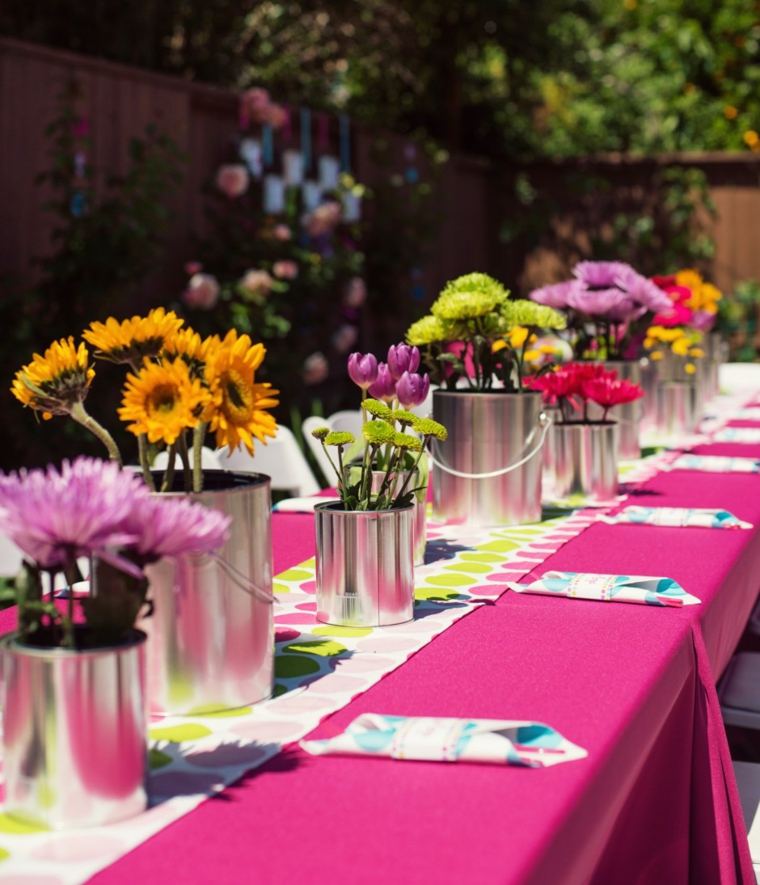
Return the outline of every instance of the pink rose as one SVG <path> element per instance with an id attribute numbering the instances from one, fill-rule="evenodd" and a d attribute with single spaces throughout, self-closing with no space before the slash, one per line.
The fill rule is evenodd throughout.
<path id="1" fill-rule="evenodd" d="M 203 269 L 203 265 L 197 261 L 190 261 L 185 263 L 184 267 L 184 271 L 190 276 L 200 273 Z"/>
<path id="2" fill-rule="evenodd" d="M 348 281 L 343 298 L 344 304 L 348 307 L 356 309 L 360 308 L 366 302 L 367 292 L 365 281 L 360 277 L 353 277 Z"/>
<path id="3" fill-rule="evenodd" d="M 267 122 L 267 118 L 271 107 L 271 102 L 268 91 L 265 89 L 256 87 L 248 90 L 243 93 L 240 98 L 240 121 L 241 129 L 247 129 L 251 122 L 259 124 Z"/>
<path id="4" fill-rule="evenodd" d="M 337 201 L 331 200 L 317 206 L 309 216 L 307 216 L 306 223 L 307 230 L 310 236 L 319 236 L 331 233 L 335 227 L 339 224 L 342 214 L 342 207 Z"/>
<path id="5" fill-rule="evenodd" d="M 281 223 L 276 225 L 273 230 L 273 237 L 277 240 L 283 242 L 291 241 L 292 233 L 289 226 Z"/>
<path id="6" fill-rule="evenodd" d="M 302 376 L 305 384 L 310 385 L 315 385 L 321 383 L 328 377 L 329 371 L 329 365 L 325 356 L 320 352 L 315 352 L 308 357 L 304 362 L 302 372 Z"/>
<path id="7" fill-rule="evenodd" d="M 298 275 L 298 266 L 295 261 L 289 260 L 281 260 L 274 263 L 273 268 L 273 272 L 274 276 L 280 279 L 286 279 L 290 280 L 295 279 Z"/>
<path id="8" fill-rule="evenodd" d="M 193 309 L 212 310 L 218 300 L 220 289 L 219 283 L 213 275 L 202 273 L 196 273 L 190 279 L 182 297 L 186 305 Z"/>
<path id="9" fill-rule="evenodd" d="M 265 270 L 248 270 L 240 281 L 239 286 L 248 293 L 258 296 L 266 296 L 271 290 L 274 281 L 271 275 Z"/>
<path id="10" fill-rule="evenodd" d="M 231 199 L 238 197 L 245 193 L 249 185 L 249 174 L 247 168 L 241 164 L 227 164 L 220 167 L 216 176 L 216 184 L 219 190 Z"/>
<path id="11" fill-rule="evenodd" d="M 268 123 L 273 129 L 278 129 L 285 125 L 288 117 L 287 111 L 282 106 L 275 104 L 271 104 L 266 113 L 266 116 L 264 122 Z"/>
<path id="12" fill-rule="evenodd" d="M 358 330 L 355 326 L 348 324 L 344 324 L 339 327 L 337 331 L 333 334 L 331 341 L 334 348 L 338 353 L 346 353 L 355 345 L 358 338 Z"/>

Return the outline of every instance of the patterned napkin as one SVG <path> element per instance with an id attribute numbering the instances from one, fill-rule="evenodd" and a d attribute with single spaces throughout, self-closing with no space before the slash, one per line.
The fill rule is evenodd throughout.
<path id="1" fill-rule="evenodd" d="M 717 432 L 712 439 L 717 442 L 727 442 L 753 444 L 760 444 L 760 428 L 751 428 L 725 427 Z"/>
<path id="2" fill-rule="evenodd" d="M 728 473 L 732 472 L 755 473 L 760 472 L 760 459 L 742 457 L 684 454 L 671 463 L 670 469 L 681 469 L 705 472 Z"/>
<path id="3" fill-rule="evenodd" d="M 680 607 L 687 605 L 699 604 L 701 600 L 685 591 L 675 580 L 664 577 L 617 575 L 604 574 L 549 571 L 531 584 L 507 583 L 508 588 L 519 593 L 531 593 L 610 602 L 624 602 L 659 606 Z"/>
<path id="4" fill-rule="evenodd" d="M 660 507 L 650 507 L 631 505 L 613 515 L 600 515 L 597 520 L 609 524 L 635 524 L 661 526 L 714 528 L 719 529 L 749 529 L 753 527 L 751 523 L 740 520 L 728 511 L 719 509 Z"/>
<path id="5" fill-rule="evenodd" d="M 493 763 L 540 768 L 587 757 L 587 751 L 569 741 L 548 725 L 525 721 L 396 716 L 368 713 L 356 718 L 344 732 L 333 738 L 323 740 L 301 741 L 299 746 L 312 755 L 335 754 L 375 756 L 404 760 L 457 762 L 462 761 Z"/>

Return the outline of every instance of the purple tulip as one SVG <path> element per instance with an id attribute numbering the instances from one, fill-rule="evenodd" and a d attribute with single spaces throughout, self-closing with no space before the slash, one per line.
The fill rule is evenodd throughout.
<path id="1" fill-rule="evenodd" d="M 409 408 L 422 404 L 428 396 L 430 381 L 428 373 L 421 375 L 404 372 L 398 381 L 396 387 L 396 394 L 402 407 Z"/>
<path id="2" fill-rule="evenodd" d="M 379 363 L 377 367 L 377 376 L 375 381 L 369 388 L 369 393 L 373 398 L 387 402 L 393 401 L 396 397 L 396 384 L 386 363 Z"/>
<path id="3" fill-rule="evenodd" d="M 397 381 L 406 372 L 416 372 L 420 364 L 420 353 L 417 347 L 402 343 L 391 346 L 388 351 L 387 362 L 388 367 L 393 378 Z"/>
<path id="4" fill-rule="evenodd" d="M 348 361 L 348 374 L 352 381 L 363 390 L 366 390 L 376 381 L 378 373 L 378 364 L 374 355 L 370 354 L 363 355 L 357 352 L 350 354 Z"/>

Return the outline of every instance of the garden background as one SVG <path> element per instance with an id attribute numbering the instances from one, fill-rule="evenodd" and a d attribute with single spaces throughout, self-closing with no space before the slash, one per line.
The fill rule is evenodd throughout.
<path id="1" fill-rule="evenodd" d="M 6 0 L 0 9 L 0 314 L 2 325 L 0 416 L 5 432 L 0 467 L 37 463 L 81 450 L 83 441 L 72 422 L 54 422 L 42 429 L 7 393 L 14 370 L 54 338 L 78 332 L 91 321 L 166 305 L 179 310 L 202 332 L 221 331 L 231 323 L 267 343 L 269 375 L 283 393 L 279 417 L 296 428 L 302 415 L 355 405 L 344 382 L 346 354 L 353 349 L 382 349 L 400 337 L 451 276 L 477 269 L 491 273 L 522 295 L 535 286 L 561 278 L 579 257 L 619 258 L 650 274 L 696 265 L 729 295 L 723 320 L 737 359 L 756 358 L 760 262 L 756 219 L 760 210 L 760 15 L 753 1 L 645 0 L 570 2 L 383 0 L 284 3 L 181 0 L 134 4 Z M 301 186 L 268 193 L 267 177 L 287 179 L 286 151 L 306 157 L 306 177 L 315 178 L 321 157 L 333 158 L 341 174 L 315 205 Z M 105 366 L 93 391 L 92 409 L 103 416 L 119 400 L 120 373 Z M 219 188 L 218 171 L 225 164 L 247 165 L 251 174 L 244 193 L 232 197 Z M 276 125 L 262 125 L 247 100 L 263 86 L 281 115 Z M 213 304 L 187 282 L 197 272 L 212 274 L 221 287 Z M 315 209 L 324 203 L 342 205 L 342 216 L 325 224 Z M 267 279 L 241 284 L 250 270 L 267 272 Z"/>

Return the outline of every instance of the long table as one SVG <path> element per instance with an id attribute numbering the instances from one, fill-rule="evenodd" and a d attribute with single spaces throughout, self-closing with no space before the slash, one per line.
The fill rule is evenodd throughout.
<path id="1" fill-rule="evenodd" d="M 760 588 L 760 475 L 661 472 L 636 490 L 634 503 L 725 508 L 756 526 L 751 532 L 594 524 L 543 562 L 534 574 L 550 569 L 666 575 L 677 580 L 703 603 L 682 609 L 591 602 L 507 593 L 467 615 L 368 691 L 322 722 L 310 737 L 333 736 L 361 713 L 532 719 L 548 722 L 590 753 L 585 760 L 542 770 L 467 764 L 452 765 L 342 757 L 310 757 L 294 745 L 94 877 L 98 885 L 129 882 L 396 883 L 726 883 L 755 881 L 714 686 L 740 638 Z M 274 515 L 275 570 L 287 568 L 313 555 L 313 524 L 310 515 Z M 694 451 L 760 457 L 760 446 L 712 444 Z"/>

